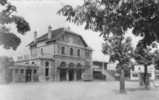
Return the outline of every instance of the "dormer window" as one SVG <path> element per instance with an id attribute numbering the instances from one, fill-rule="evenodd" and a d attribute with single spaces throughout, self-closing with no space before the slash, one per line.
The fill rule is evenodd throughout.
<path id="1" fill-rule="evenodd" d="M 73 38 L 71 36 L 69 39 L 70 44 L 71 43 L 73 43 Z"/>
<path id="2" fill-rule="evenodd" d="M 70 55 L 73 56 L 73 48 L 70 48 Z"/>

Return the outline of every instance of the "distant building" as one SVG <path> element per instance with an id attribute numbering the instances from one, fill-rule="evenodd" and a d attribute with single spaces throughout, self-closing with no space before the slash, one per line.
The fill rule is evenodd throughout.
<path id="1" fill-rule="evenodd" d="M 107 70 L 112 71 L 116 71 L 116 69 L 117 63 L 115 62 L 109 62 L 107 65 Z"/>
<path id="2" fill-rule="evenodd" d="M 18 60 L 15 65 L 10 68 L 12 72 L 13 80 L 17 82 L 22 81 L 27 82 L 40 80 L 38 81 L 71 81 L 82 80 L 87 77 L 84 76 L 87 75 L 91 76 L 90 66 L 92 66 L 92 50 L 87 44 L 81 36 L 67 29 L 63 28 L 55 29 L 54 31 L 50 26 L 47 33 L 38 38 L 37 37 L 37 32 L 34 33 L 34 41 L 32 42 L 28 45 L 30 52 L 30 56 L 26 56 L 21 58 L 19 56 L 19 60 Z"/>
<path id="3" fill-rule="evenodd" d="M 139 80 L 139 74 L 143 74 L 144 72 L 144 66 L 142 65 L 137 65 L 133 66 L 133 67 L 130 71 L 130 80 Z M 153 65 L 149 65 L 148 68 L 148 74 L 150 75 L 150 79 L 153 80 L 155 80 L 155 66 Z"/>
<path id="4" fill-rule="evenodd" d="M 92 69 L 93 71 L 93 78 L 99 80 L 106 80 L 106 75 L 104 73 L 107 69 L 107 63 L 106 62 L 98 61 L 93 61 Z"/>
<path id="5" fill-rule="evenodd" d="M 109 69 L 108 68 L 109 63 L 108 62 L 98 61 L 93 61 L 92 69 L 93 71 L 93 78 L 96 80 L 109 80 L 110 81 L 115 80 L 114 74 L 116 71 L 117 70 L 112 71 Z"/>

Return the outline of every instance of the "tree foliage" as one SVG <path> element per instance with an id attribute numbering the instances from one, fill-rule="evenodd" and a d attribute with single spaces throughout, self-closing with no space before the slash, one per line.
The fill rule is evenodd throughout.
<path id="1" fill-rule="evenodd" d="M 29 24 L 23 17 L 15 15 L 16 11 L 16 7 L 15 6 L 10 4 L 7 0 L 0 0 L 0 7 L 3 7 L 4 9 L 0 11 L 0 45 L 2 45 L 5 47 L 3 48 L 9 49 L 13 48 L 11 49 L 16 50 L 16 48 L 20 45 L 21 41 L 20 38 L 10 31 L 6 25 L 9 24 L 10 24 L 14 23 L 16 26 L 17 32 L 23 35 L 28 31 L 30 30 L 30 28 Z"/>
<path id="2" fill-rule="evenodd" d="M 118 66 L 121 66 L 117 68 L 119 68 L 119 70 L 123 68 L 123 69 L 127 70 L 128 67 L 131 61 L 131 60 L 133 49 L 131 45 L 131 38 L 129 37 L 128 36 L 125 40 L 123 37 L 119 36 L 112 36 L 108 39 L 107 39 L 103 45 L 103 53 L 106 54 L 110 55 L 110 61 L 114 61 L 112 62 L 118 61 Z"/>
<path id="3" fill-rule="evenodd" d="M 9 67 L 14 64 L 14 62 L 13 58 L 5 56 L 0 56 L 0 63 L 1 67 L 0 65 L 1 72 L 4 68 L 5 69 Z"/>
<path id="4" fill-rule="evenodd" d="M 116 67 L 118 73 L 120 73 L 120 92 L 123 93 L 125 92 L 125 76 L 128 72 L 131 66 L 131 64 L 130 66 L 131 62 L 132 54 L 133 50 L 131 42 L 131 38 L 130 37 L 124 38 L 121 34 L 120 36 L 118 35 L 113 35 L 104 41 L 106 42 L 103 45 L 103 52 L 104 54 L 108 54 L 110 57 L 110 61 L 114 61 L 112 62 L 118 61 L 118 63 Z"/>
<path id="5" fill-rule="evenodd" d="M 155 52 L 151 52 L 152 48 L 148 47 L 148 46 L 144 48 L 143 45 L 140 45 L 134 52 L 133 58 L 134 57 L 135 58 L 137 63 L 139 64 L 146 65 L 154 64 L 155 62 L 156 53 Z"/>
<path id="6" fill-rule="evenodd" d="M 5 56 L 0 56 L 0 83 L 4 83 L 5 82 L 6 83 L 11 82 L 11 73 L 9 67 L 13 66 L 14 65 L 14 61 L 13 58 Z"/>
<path id="7" fill-rule="evenodd" d="M 66 20 L 78 24 L 84 24 L 85 22 L 85 29 L 90 29 L 94 31 L 98 31 L 101 32 L 101 36 L 105 37 L 109 37 L 110 33 L 117 34 L 115 35 L 120 35 L 125 34 L 125 31 L 130 28 L 133 28 L 133 34 L 137 35 L 142 34 L 144 37 L 142 41 L 139 43 L 142 43 L 145 47 L 153 42 L 153 41 L 158 40 L 159 36 L 159 27 L 158 29 L 159 23 L 159 1 L 157 0 L 85 0 L 84 4 L 81 5 L 75 8 L 74 8 L 70 5 L 66 5 L 61 9 L 57 12 L 60 14 L 66 17 Z"/>

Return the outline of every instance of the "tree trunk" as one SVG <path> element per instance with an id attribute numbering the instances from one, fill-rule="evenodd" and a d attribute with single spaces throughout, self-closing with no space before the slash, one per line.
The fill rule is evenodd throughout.
<path id="1" fill-rule="evenodd" d="M 142 86 L 144 85 L 143 78 L 143 74 L 139 73 L 139 85 Z"/>
<path id="2" fill-rule="evenodd" d="M 126 92 L 125 89 L 125 74 L 124 69 L 121 69 L 120 78 L 120 93 L 125 93 Z"/>
<path id="3" fill-rule="evenodd" d="M 143 66 L 145 67 L 144 70 L 144 84 L 146 89 L 150 88 L 149 87 L 149 77 L 147 65 Z"/>

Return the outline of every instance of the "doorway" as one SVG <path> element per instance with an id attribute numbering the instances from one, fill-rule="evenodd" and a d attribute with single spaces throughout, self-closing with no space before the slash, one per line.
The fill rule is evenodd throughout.
<path id="1" fill-rule="evenodd" d="M 61 69 L 60 72 L 60 81 L 65 81 L 66 79 L 66 70 L 65 69 Z"/>
<path id="2" fill-rule="evenodd" d="M 31 80 L 32 78 L 31 79 L 32 73 L 31 74 L 32 70 L 31 69 L 27 69 L 26 72 L 26 82 L 31 82 Z"/>
<path id="3" fill-rule="evenodd" d="M 73 81 L 74 79 L 74 70 L 72 69 L 70 70 L 69 71 L 69 81 Z"/>

